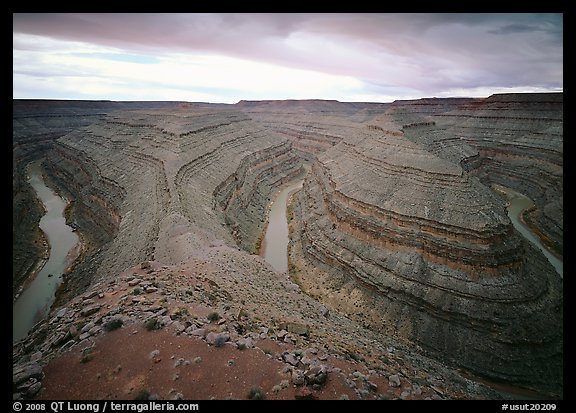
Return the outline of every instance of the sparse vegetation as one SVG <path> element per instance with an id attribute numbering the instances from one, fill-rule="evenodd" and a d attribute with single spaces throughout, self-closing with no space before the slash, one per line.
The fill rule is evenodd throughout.
<path id="1" fill-rule="evenodd" d="M 140 292 L 142 292 L 140 288 L 136 287 L 132 292 L 133 295 L 138 295 L 142 293 Z"/>
<path id="2" fill-rule="evenodd" d="M 123 323 L 122 319 L 118 318 L 116 318 L 106 322 L 103 326 L 104 329 L 109 332 L 117 329 L 122 327 Z"/>
<path id="3" fill-rule="evenodd" d="M 207 318 L 210 322 L 214 322 L 218 321 L 221 317 L 217 312 L 210 312 L 212 313 L 208 314 Z"/>
<path id="4" fill-rule="evenodd" d="M 84 364 L 90 361 L 94 358 L 94 355 L 92 353 L 92 348 L 87 348 L 82 351 L 82 354 L 80 359 L 80 363 Z"/>
<path id="5" fill-rule="evenodd" d="M 243 342 L 241 342 L 237 344 L 237 349 L 241 351 L 245 350 L 247 348 L 245 343 Z"/>
<path id="6" fill-rule="evenodd" d="M 161 324 L 157 318 L 155 317 L 154 317 L 145 321 L 144 325 L 146 329 L 146 330 L 150 331 L 157 330 L 161 329 Z"/>
<path id="7" fill-rule="evenodd" d="M 189 312 L 188 308 L 184 307 L 180 307 L 173 313 L 174 319 L 180 319 L 188 315 L 189 313 Z"/>
<path id="8" fill-rule="evenodd" d="M 248 399 L 253 400 L 263 400 L 265 399 L 265 395 L 262 389 L 257 387 L 252 387 L 254 388 L 251 388 L 248 394 Z"/>

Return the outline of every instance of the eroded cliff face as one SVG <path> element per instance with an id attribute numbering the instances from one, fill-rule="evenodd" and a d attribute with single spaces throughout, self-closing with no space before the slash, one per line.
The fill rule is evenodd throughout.
<path id="1" fill-rule="evenodd" d="M 100 118 L 110 109 L 109 105 L 97 102 L 77 102 L 25 101 L 14 101 L 13 110 L 13 190 L 13 265 L 13 297 L 17 294 L 27 277 L 47 252 L 47 242 L 38 224 L 44 212 L 42 204 L 38 201 L 34 192 L 27 180 L 26 167 L 30 162 L 43 159 L 48 152 L 53 148 L 53 144 L 56 139 L 76 129 L 86 126 Z"/>
<path id="2" fill-rule="evenodd" d="M 527 217 L 549 246 L 562 256 L 563 248 L 563 93 L 548 93 L 543 94 L 497 94 L 488 98 L 465 101 L 455 107 L 445 106 L 444 110 L 428 110 L 427 116 L 421 111 L 417 121 L 410 126 L 404 115 L 395 114 L 394 118 L 402 124 L 406 136 L 422 145 L 436 155 L 460 164 L 466 170 L 486 184 L 496 183 L 513 188 L 533 199 L 537 208 Z"/>
<path id="3" fill-rule="evenodd" d="M 327 304 L 383 332 L 414 343 L 424 351 L 483 376 L 530 386 L 554 388 L 562 383 L 563 338 L 562 281 L 547 260 L 514 230 L 507 216 L 503 201 L 482 183 L 498 182 L 505 185 L 536 174 L 544 168 L 555 169 L 550 151 L 539 157 L 548 159 L 525 171 L 519 166 L 527 164 L 530 151 L 519 135 L 500 130 L 502 135 L 510 135 L 503 145 L 513 147 L 506 156 L 498 144 L 503 138 L 473 140 L 456 137 L 450 128 L 436 123 L 443 113 L 456 113 L 462 102 L 448 102 L 443 106 L 432 100 L 417 105 L 396 103 L 317 158 L 294 207 L 294 237 L 291 249 L 292 273 L 307 291 Z M 523 118 L 505 113 L 499 117 L 506 119 L 507 130 L 523 130 L 522 135 L 537 136 L 539 125 L 528 131 Z M 552 175 L 539 174 L 541 189 L 549 185 L 550 202 L 561 202 L 561 189 Z M 468 136 L 486 136 L 486 130 L 475 125 L 468 128 Z M 533 139 L 532 150 L 559 145 Z M 486 143 L 483 149 L 476 149 L 477 142 Z M 464 107 L 478 103 L 464 101 Z"/>
<path id="4" fill-rule="evenodd" d="M 389 105 L 384 103 L 346 103 L 335 101 L 311 100 L 288 100 L 286 101 L 241 101 L 235 106 L 253 119 L 269 129 L 289 139 L 292 143 L 293 148 L 305 159 L 312 159 L 338 143 L 346 136 L 353 134 L 358 125 L 369 120 L 382 113 Z"/>
<path id="5" fill-rule="evenodd" d="M 228 110 L 219 111 L 197 108 L 182 108 L 177 110 L 145 110 L 116 112 L 82 130 L 75 131 L 59 139 L 47 158 L 48 169 L 56 181 L 76 201 L 72 213 L 77 225 L 89 234 L 89 251 L 68 278 L 65 291 L 73 295 L 84 290 L 90 283 L 113 276 L 129 266 L 147 259 L 156 259 L 171 265 L 188 259 L 195 248 L 219 239 L 231 245 L 238 245 L 250 252 L 255 252 L 265 220 L 265 209 L 273 189 L 299 171 L 301 165 L 288 140 L 263 130 L 242 113 Z"/>

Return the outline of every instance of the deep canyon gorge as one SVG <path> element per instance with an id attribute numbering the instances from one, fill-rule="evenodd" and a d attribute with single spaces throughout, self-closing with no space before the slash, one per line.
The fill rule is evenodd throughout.
<path id="1" fill-rule="evenodd" d="M 535 205 L 522 214 L 525 223 L 554 256 L 563 257 L 563 93 L 498 94 L 485 98 L 431 98 L 383 103 L 349 103 L 321 100 L 241 101 L 234 105 L 205 103 L 13 100 L 13 297 L 15 301 L 47 255 L 47 240 L 38 226 L 44 210 L 27 178 L 28 164 L 39 164 L 47 185 L 70 202 L 65 212 L 68 225 L 78 230 L 83 252 L 65 275 L 50 315 L 12 346 L 15 377 L 32 364 L 48 369 L 68 352 L 92 348 L 106 333 L 106 321 L 120 318 L 125 325 L 158 318 L 175 325 L 177 336 L 192 336 L 212 323 L 172 314 L 177 308 L 217 310 L 226 322 L 215 326 L 213 333 L 236 335 L 238 340 L 268 339 L 320 348 L 332 357 L 372 364 L 371 374 L 389 378 L 390 388 L 403 388 L 402 380 L 411 380 L 409 399 L 422 388 L 446 398 L 501 398 L 488 384 L 504 385 L 552 398 L 563 396 L 563 280 L 544 254 L 515 229 L 506 211 L 507 198 L 493 188 L 496 184 L 529 197 Z M 302 188 L 292 195 L 287 212 L 289 225 L 288 270 L 277 272 L 259 254 L 264 246 L 269 207 L 279 188 L 303 178 Z M 24 397 L 50 397 L 49 374 L 33 391 L 15 379 L 14 392 Z M 298 385 L 295 363 L 289 381 Z M 376 397 L 376 385 L 365 390 Z M 353 396 L 368 397 L 357 388 Z M 315 379 L 304 380 L 312 388 Z"/>

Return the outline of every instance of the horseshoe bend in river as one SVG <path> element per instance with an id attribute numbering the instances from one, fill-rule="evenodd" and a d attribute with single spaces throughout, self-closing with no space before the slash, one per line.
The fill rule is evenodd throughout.
<path id="1" fill-rule="evenodd" d="M 62 280 L 62 274 L 78 253 L 79 239 L 76 233 L 65 223 L 64 212 L 67 203 L 44 184 L 39 163 L 31 163 L 28 169 L 29 181 L 47 210 L 40 222 L 40 226 L 48 238 L 50 249 L 50 257 L 36 276 L 15 302 L 13 308 L 13 342 L 25 336 L 34 325 L 47 315 L 55 297 L 55 293 Z M 290 195 L 302 187 L 303 179 L 300 177 L 283 186 L 274 199 L 270 206 L 266 233 L 262 243 L 261 255 L 279 272 L 287 272 L 288 266 L 287 249 L 289 238 L 286 209 Z M 527 239 L 541 250 L 559 274 L 563 278 L 563 262 L 551 253 L 522 221 L 520 217 L 523 210 L 533 205 L 532 201 L 525 196 L 510 189 L 498 185 L 496 189 L 505 193 L 509 201 L 508 214 L 515 228 Z"/>

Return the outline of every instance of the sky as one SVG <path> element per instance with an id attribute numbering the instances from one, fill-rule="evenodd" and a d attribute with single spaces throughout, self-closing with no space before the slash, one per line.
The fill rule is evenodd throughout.
<path id="1" fill-rule="evenodd" d="M 25 13 L 13 15 L 13 98 L 50 99 L 163 100 L 233 103 L 243 100 L 282 99 L 334 99 L 342 101 L 389 102 L 399 99 L 458 96 L 485 97 L 494 93 L 563 91 L 563 14 L 347 14 L 87 14 Z"/>

